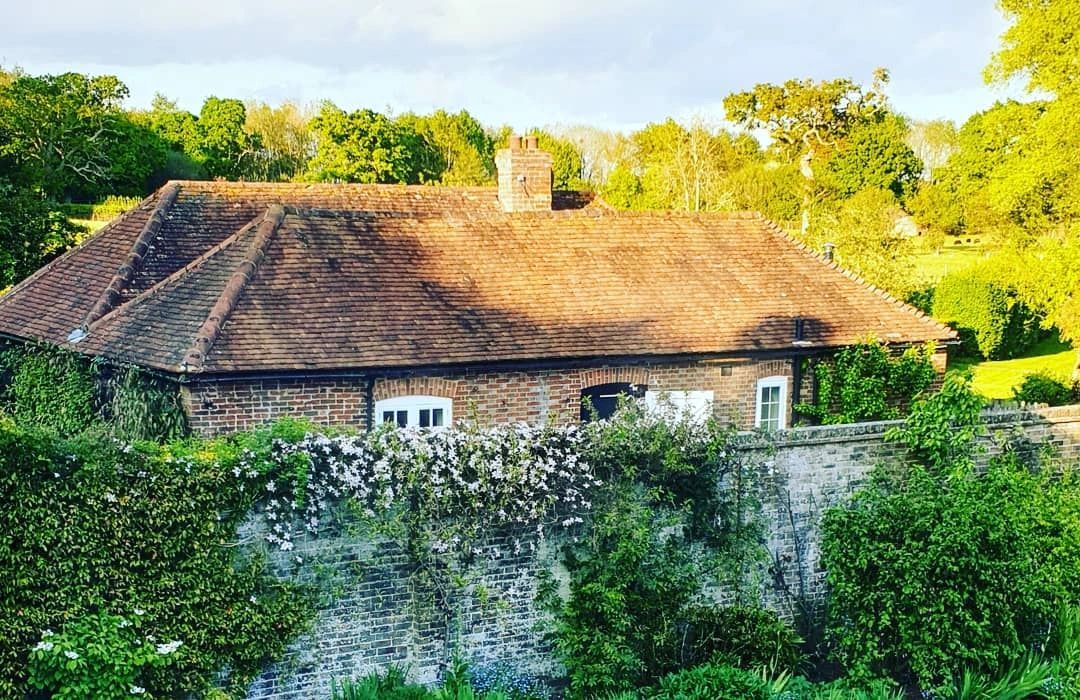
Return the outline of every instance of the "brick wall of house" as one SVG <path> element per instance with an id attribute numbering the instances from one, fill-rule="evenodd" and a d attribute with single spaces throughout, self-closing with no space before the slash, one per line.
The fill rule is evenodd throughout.
<path id="1" fill-rule="evenodd" d="M 191 383 L 183 387 L 184 401 L 194 432 L 211 435 L 256 427 L 284 417 L 306 418 L 323 425 L 367 426 L 367 394 L 370 381 L 373 401 L 406 395 L 427 395 L 453 398 L 454 419 L 470 417 L 494 423 L 518 422 L 571 421 L 579 420 L 582 390 L 595 385 L 620 382 L 643 385 L 654 391 L 712 390 L 717 419 L 746 429 L 753 426 L 758 379 L 777 375 L 789 378 L 787 415 L 791 418 L 791 359 L 763 361 L 739 360 L 720 362 L 647 363 L 592 368 L 507 371 L 468 371 L 436 376 L 417 376 L 398 378 L 363 377 L 324 379 L 257 379 Z M 804 393 L 811 385 L 804 376 Z"/>

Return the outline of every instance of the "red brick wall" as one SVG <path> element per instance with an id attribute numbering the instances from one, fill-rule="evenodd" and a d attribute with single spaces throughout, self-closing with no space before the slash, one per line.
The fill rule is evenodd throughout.
<path id="1" fill-rule="evenodd" d="M 474 418 L 491 423 L 579 420 L 581 391 L 592 385 L 619 382 L 642 384 L 655 391 L 713 390 L 717 418 L 744 428 L 753 426 L 757 380 L 773 375 L 792 376 L 791 360 L 761 362 L 738 360 L 728 362 L 690 362 L 674 364 L 644 364 L 612 367 L 515 371 L 469 371 L 436 376 L 417 376 L 401 378 L 374 378 L 373 400 L 408 395 L 430 395 L 454 398 L 454 418 Z M 284 417 L 306 418 L 324 424 L 364 426 L 366 422 L 367 378 L 275 380 L 236 380 L 187 384 L 183 393 L 193 429 L 199 434 L 216 434 L 251 428 Z M 790 422 L 791 385 L 789 381 L 787 414 Z"/>

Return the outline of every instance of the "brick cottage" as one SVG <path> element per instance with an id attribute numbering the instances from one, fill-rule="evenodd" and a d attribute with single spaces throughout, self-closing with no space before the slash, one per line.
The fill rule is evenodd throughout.
<path id="1" fill-rule="evenodd" d="M 797 244 L 775 225 L 750 213 L 618 212 L 587 193 L 552 191 L 551 155 L 537 148 L 535 138 L 515 138 L 497 154 L 497 188 L 371 185 L 172 182 L 77 247 L 48 265 L 0 298 L 0 334 L 16 341 L 39 340 L 119 363 L 134 363 L 175 381 L 195 431 L 206 435 L 247 428 L 285 416 L 301 416 L 326 424 L 366 426 L 384 421 L 435 427 L 466 416 L 493 422 L 580 419 L 584 397 L 601 416 L 611 411 L 619 393 L 669 401 L 744 427 L 780 428 L 791 424 L 792 405 L 812 391 L 803 362 L 872 336 L 899 347 L 933 340 L 943 347 L 956 339 L 953 332 Z"/>

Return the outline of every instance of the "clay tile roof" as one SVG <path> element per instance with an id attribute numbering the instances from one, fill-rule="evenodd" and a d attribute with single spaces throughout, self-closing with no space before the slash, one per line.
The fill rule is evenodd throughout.
<path id="1" fill-rule="evenodd" d="M 553 212 L 502 213 L 493 188 L 174 182 L 0 298 L 0 334 L 64 344 L 73 329 L 86 329 L 76 349 L 172 372 L 211 373 L 323 370 L 639 356 L 772 352 L 837 347 L 873 336 L 895 343 L 954 340 L 954 332 L 811 253 L 759 215 L 613 211 L 601 201 L 579 193 L 555 193 Z M 804 340 L 794 344 L 794 319 L 804 320 Z"/>

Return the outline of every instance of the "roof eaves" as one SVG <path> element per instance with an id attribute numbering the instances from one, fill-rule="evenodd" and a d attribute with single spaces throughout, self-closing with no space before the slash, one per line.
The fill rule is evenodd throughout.
<path id="1" fill-rule="evenodd" d="M 285 208 L 276 204 L 269 206 L 243 258 L 229 279 L 205 320 L 196 333 L 194 341 L 186 353 L 178 368 L 181 373 L 196 373 L 202 371 L 206 359 L 218 338 L 225 323 L 235 308 L 246 286 L 254 275 L 258 266 L 264 257 L 268 246 L 285 217 Z"/>
<path id="2" fill-rule="evenodd" d="M 955 340 L 958 336 L 957 332 L 947 325 L 929 316 L 919 309 L 895 297 L 885 290 L 869 282 L 857 274 L 843 267 L 807 246 L 805 242 L 798 239 L 773 221 L 759 213 L 755 212 L 754 217 L 761 221 L 765 226 L 791 243 L 801 251 L 828 267 L 839 272 L 883 299 L 895 305 L 945 332 L 944 337 L 937 340 Z"/>
<path id="3" fill-rule="evenodd" d="M 69 337 L 72 341 L 85 337 L 88 327 L 118 306 L 124 292 L 140 268 L 147 252 L 159 233 L 169 210 L 175 201 L 180 190 L 179 184 L 171 183 L 162 190 L 156 205 L 125 259 L 116 272 L 105 289 L 87 314 L 78 328 L 74 329 Z"/>

